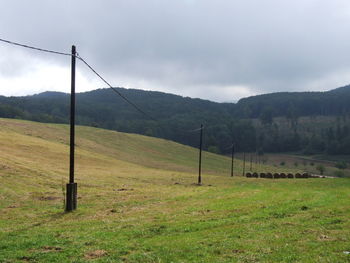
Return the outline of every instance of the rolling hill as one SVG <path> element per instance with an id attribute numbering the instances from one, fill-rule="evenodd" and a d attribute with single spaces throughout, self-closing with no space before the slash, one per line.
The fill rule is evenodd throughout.
<path id="1" fill-rule="evenodd" d="M 344 252 L 349 251 L 350 241 L 350 210 L 348 205 L 350 180 L 346 179 L 308 179 L 274 180 L 246 178 L 240 177 L 242 162 L 235 160 L 235 177 L 229 177 L 230 158 L 205 152 L 203 159 L 203 186 L 196 186 L 198 150 L 169 141 L 133 134 L 128 134 L 82 126 L 77 127 L 76 179 L 78 183 L 78 209 L 71 213 L 63 213 L 63 205 L 65 184 L 68 179 L 68 125 L 50 124 L 0 118 L 0 262 L 204 262 L 314 262 L 315 258 L 320 262 L 346 262 L 350 257 Z M 253 169 L 279 171 L 278 167 L 260 166 Z"/>

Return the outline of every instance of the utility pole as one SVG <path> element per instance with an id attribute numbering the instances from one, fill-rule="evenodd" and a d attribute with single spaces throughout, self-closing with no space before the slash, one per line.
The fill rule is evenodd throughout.
<path id="1" fill-rule="evenodd" d="M 203 124 L 201 124 L 200 133 L 200 144 L 199 159 L 199 172 L 198 181 L 198 185 L 201 185 L 201 167 L 202 151 L 202 144 L 203 128 Z"/>
<path id="2" fill-rule="evenodd" d="M 252 173 L 252 167 L 253 159 L 253 155 L 251 152 L 250 157 L 250 170 Z"/>
<path id="3" fill-rule="evenodd" d="M 232 146 L 231 161 L 231 177 L 233 177 L 233 171 L 234 157 L 234 145 L 232 142 Z"/>
<path id="4" fill-rule="evenodd" d="M 243 154 L 243 176 L 245 176 L 245 151 Z"/>
<path id="5" fill-rule="evenodd" d="M 73 44 L 72 48 L 71 65 L 71 94 L 70 117 L 70 161 L 69 178 L 69 182 L 66 186 L 66 207 L 65 209 L 67 212 L 75 210 L 77 207 L 77 183 L 74 182 L 74 165 L 75 143 L 75 79 L 76 57 L 76 48 Z"/>

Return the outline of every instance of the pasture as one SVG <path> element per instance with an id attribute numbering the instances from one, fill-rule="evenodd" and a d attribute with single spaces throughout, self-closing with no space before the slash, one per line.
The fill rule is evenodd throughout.
<path id="1" fill-rule="evenodd" d="M 292 180 L 272 180 L 242 177 L 242 161 L 235 160 L 235 177 L 230 177 L 230 158 L 205 152 L 203 156 L 203 185 L 197 186 L 198 150 L 169 141 L 131 134 L 127 134 L 81 126 L 77 127 L 76 180 L 78 184 L 78 209 L 70 213 L 63 212 L 65 183 L 68 179 L 69 150 L 68 143 L 68 125 L 44 124 L 18 120 L 0 119 L 0 262 L 314 262 L 349 262 L 350 255 L 345 252 L 350 251 L 350 180 L 345 178 L 304 179 Z M 279 166 L 260 165 L 261 171 L 279 172 L 284 170 Z M 298 167 L 290 167 L 291 172 L 299 172 Z"/>

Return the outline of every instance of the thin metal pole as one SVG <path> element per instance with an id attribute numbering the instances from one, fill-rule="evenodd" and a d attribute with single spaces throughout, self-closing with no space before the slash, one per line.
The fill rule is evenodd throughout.
<path id="1" fill-rule="evenodd" d="M 202 144 L 203 128 L 203 124 L 201 124 L 200 135 L 200 144 L 199 159 L 199 170 L 198 183 L 200 186 L 201 182 L 201 170 L 202 154 Z"/>
<path id="2" fill-rule="evenodd" d="M 234 157 L 234 144 L 232 144 L 232 148 L 231 159 L 231 177 L 233 177 L 233 171 Z"/>

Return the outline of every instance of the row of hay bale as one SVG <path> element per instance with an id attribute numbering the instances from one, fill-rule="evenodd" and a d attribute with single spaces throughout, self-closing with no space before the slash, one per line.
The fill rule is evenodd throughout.
<path id="1" fill-rule="evenodd" d="M 248 172 L 247 174 L 246 172 L 246 177 L 251 178 L 266 178 L 271 179 L 290 178 L 324 178 L 324 176 L 310 175 L 312 174 L 306 173 L 298 173 L 294 174 L 290 173 L 286 174 L 287 173 L 261 173 L 259 174 L 255 172 L 256 173 L 252 173 Z"/>

